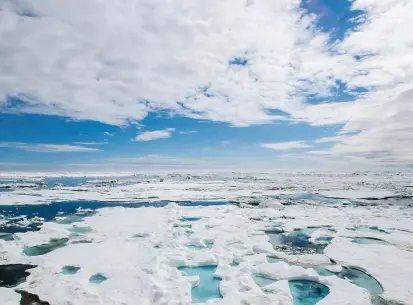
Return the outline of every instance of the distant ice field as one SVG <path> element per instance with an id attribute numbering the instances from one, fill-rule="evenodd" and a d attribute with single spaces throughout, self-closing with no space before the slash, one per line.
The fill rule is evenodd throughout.
<path id="1" fill-rule="evenodd" d="M 329 173 L 284 173 L 211 173 L 189 174 L 177 173 L 124 176 L 111 175 L 88 177 L 80 176 L 0 175 L 0 304 L 66 304 L 142 304 L 171 305 L 199 303 L 237 305 L 254 304 L 307 305 L 352 304 L 356 305 L 413 304 L 413 204 L 412 174 L 391 172 Z"/>

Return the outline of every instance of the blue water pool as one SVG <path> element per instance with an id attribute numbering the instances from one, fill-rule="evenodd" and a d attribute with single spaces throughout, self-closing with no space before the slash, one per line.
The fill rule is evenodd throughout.
<path id="1" fill-rule="evenodd" d="M 271 244 L 275 247 L 285 246 L 291 251 L 299 253 L 300 252 L 311 252 L 322 253 L 327 244 L 326 243 L 320 244 L 311 243 L 309 239 L 310 239 L 310 234 L 312 230 L 316 230 L 319 228 L 313 228 L 309 229 L 303 229 L 285 233 L 281 233 L 272 231 L 268 231 L 265 233 L 269 236 Z"/>
<path id="2" fill-rule="evenodd" d="M 384 292 L 383 288 L 381 285 L 375 278 L 368 274 L 360 270 L 353 268 L 344 268 L 341 272 L 337 274 L 340 278 L 346 279 L 358 286 L 366 289 L 375 294 L 380 294 Z"/>
<path id="3" fill-rule="evenodd" d="M 374 244 L 383 245 L 387 245 L 388 243 L 382 240 L 374 238 L 366 237 L 355 237 L 357 238 L 353 238 L 352 241 L 353 243 L 362 244 Z"/>
<path id="4" fill-rule="evenodd" d="M 47 244 L 43 244 L 29 247 L 24 247 L 23 252 L 24 255 L 29 256 L 37 256 L 46 254 L 57 249 L 65 246 L 69 239 L 67 238 L 64 238 L 60 239 L 54 239 L 50 240 Z"/>
<path id="5" fill-rule="evenodd" d="M 199 217 L 182 217 L 181 216 L 180 221 L 184 222 L 188 222 L 197 221 L 203 218 Z"/>
<path id="6" fill-rule="evenodd" d="M 328 287 L 322 284 L 316 282 L 305 280 L 290 280 L 289 283 L 290 290 L 293 297 L 294 303 L 296 305 L 314 305 L 328 295 L 330 291 Z"/>
<path id="7" fill-rule="evenodd" d="M 80 268 L 81 267 L 75 266 L 64 266 L 62 269 L 61 273 L 67 275 L 73 275 L 77 273 Z"/>
<path id="8" fill-rule="evenodd" d="M 210 299 L 217 298 L 222 298 L 219 289 L 219 284 L 221 279 L 214 277 L 214 274 L 216 270 L 216 266 L 202 266 L 198 267 L 179 267 L 178 269 L 183 272 L 185 276 L 200 276 L 200 282 L 198 286 L 193 287 L 191 293 L 193 303 L 199 303 L 204 302 Z"/>
<path id="9" fill-rule="evenodd" d="M 94 275 L 93 275 L 89 278 L 89 282 L 95 284 L 99 284 L 106 280 L 108 280 L 106 279 L 108 278 L 103 275 L 99 273 Z"/>
<path id="10" fill-rule="evenodd" d="M 345 267 L 339 272 L 334 273 L 328 270 L 321 266 L 313 267 L 320 275 L 325 276 L 337 276 L 343 279 L 345 279 L 360 287 L 364 288 L 368 290 L 373 294 L 380 294 L 384 292 L 383 288 L 379 282 L 372 276 L 358 269 L 349 267 Z"/>

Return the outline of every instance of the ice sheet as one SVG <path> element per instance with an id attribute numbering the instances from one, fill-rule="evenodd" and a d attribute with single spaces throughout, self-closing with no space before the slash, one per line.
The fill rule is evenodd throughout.
<path id="1" fill-rule="evenodd" d="M 371 296 L 368 291 L 336 276 L 320 276 L 313 268 L 323 266 L 332 270 L 339 270 L 342 266 L 355 266 L 361 268 L 378 280 L 384 288 L 383 298 L 412 305 L 413 293 L 409 286 L 413 263 L 413 208 L 405 205 L 390 205 L 383 201 L 359 205 L 355 203 L 347 204 L 282 199 L 282 194 L 322 193 L 326 191 L 360 190 L 364 192 L 368 189 L 391 193 L 408 195 L 411 190 L 405 188 L 407 177 L 392 174 L 354 176 L 347 174 L 285 174 L 251 174 L 210 174 L 173 177 L 169 175 L 127 178 L 134 183 L 123 185 L 87 185 L 80 191 L 72 187 L 57 188 L 19 189 L 0 193 L 0 204 L 33 204 L 82 199 L 130 202 L 204 200 L 235 200 L 247 203 L 241 208 L 234 205 L 214 206 L 180 206 L 172 202 L 163 207 L 145 207 L 138 209 L 123 207 L 101 208 L 75 225 L 86 230 L 75 230 L 71 223 L 44 222 L 39 231 L 14 234 L 14 240 L 0 240 L 0 264 L 23 263 L 38 265 L 18 288 L 34 293 L 51 304 L 65 304 L 69 301 L 75 304 L 135 304 L 138 299 L 142 305 L 191 304 L 191 288 L 198 283 L 196 278 L 184 276 L 176 267 L 218 265 L 215 274 L 223 279 L 218 283 L 222 299 L 212 301 L 218 304 L 273 304 L 292 305 L 293 301 L 287 280 L 311 280 L 327 286 L 331 292 L 317 305 L 371 305 Z M 281 249 L 274 250 L 266 231 L 273 229 L 288 232 L 305 228 L 311 237 L 310 242 L 317 242 L 317 238 L 333 236 L 323 253 L 295 255 Z M 33 256 L 24 255 L 23 248 L 46 244 L 51 240 L 69 238 L 67 244 L 43 255 Z M 357 237 L 381 238 L 387 245 L 356 244 L 351 241 Z M 0 288 L 0 304 L 13 301 L 16 295 L 11 288 Z M 253 278 L 260 275 L 276 279 L 275 283 L 260 287 Z M 98 284 L 89 282 L 90 277 L 98 273 L 108 279 Z M 80 268 L 75 274 L 64 274 L 61 269 L 66 266 L 76 266 Z M 269 260 L 268 255 L 281 258 L 276 262 Z M 250 206 L 247 202 L 258 202 L 258 206 Z M 366 228 L 377 227 L 384 231 Z"/>

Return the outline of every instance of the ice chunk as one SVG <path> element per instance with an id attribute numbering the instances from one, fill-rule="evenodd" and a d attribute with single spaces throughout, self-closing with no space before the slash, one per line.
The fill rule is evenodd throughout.
<path id="1" fill-rule="evenodd" d="M 325 266 L 325 269 L 333 273 L 338 273 L 342 271 L 343 269 L 344 268 L 340 265 L 331 265 L 329 266 Z"/>
<path id="2" fill-rule="evenodd" d="M 13 289 L 9 289 L 0 287 L 0 300 L 2 305 L 15 305 L 19 304 L 21 298 L 19 294 L 14 291 Z"/>

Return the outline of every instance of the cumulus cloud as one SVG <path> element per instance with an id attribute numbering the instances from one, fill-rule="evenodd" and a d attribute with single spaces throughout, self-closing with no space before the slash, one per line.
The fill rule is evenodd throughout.
<path id="1" fill-rule="evenodd" d="M 336 45 L 336 50 L 344 60 L 336 67 L 336 75 L 345 82 L 348 88 L 356 93 L 357 99 L 352 102 L 338 102 L 306 106 L 294 113 L 293 117 L 313 125 L 324 125 L 343 124 L 336 136 L 318 139 L 315 143 L 325 143 L 330 142 L 334 144 L 329 151 L 331 155 L 336 157 L 362 160 L 384 164 L 413 164 L 413 158 L 410 152 L 413 151 L 413 79 L 413 37 L 411 33 L 413 14 L 413 2 L 409 1 L 395 0 L 381 1 L 357 0 L 353 2 L 354 9 L 361 9 L 365 11 L 366 22 L 359 25 L 357 31 L 351 33 L 340 43 Z M 355 62 L 350 61 L 343 58 L 353 58 Z M 365 88 L 358 94 L 359 88 Z"/>
<path id="2" fill-rule="evenodd" d="M 294 149 L 307 148 L 312 147 L 304 141 L 289 141 L 287 142 L 268 143 L 264 143 L 260 144 L 261 147 L 276 150 L 289 150 Z"/>
<path id="3" fill-rule="evenodd" d="M 26 151 L 35 152 L 53 153 L 68 152 L 94 152 L 99 151 L 99 149 L 73 145 L 67 144 L 44 144 L 34 143 L 12 142 L 0 142 L 0 147 L 5 148 L 12 148 Z"/>
<path id="4" fill-rule="evenodd" d="M 242 2 L 236 0 L 224 1 L 192 1 L 188 0 L 156 1 L 39 0 L 30 2 L 31 17 L 21 13 L 21 1 L 5 0 L 1 5 L 0 31 L 1 71 L 8 71 L 0 76 L 0 93 L 4 111 L 65 115 L 77 119 L 88 119 L 116 125 L 122 125 L 142 120 L 149 112 L 165 110 L 189 117 L 224 122 L 237 126 L 266 123 L 286 117 L 273 115 L 267 110 L 280 109 L 288 113 L 301 107 L 301 100 L 293 96 L 296 91 L 327 91 L 332 80 L 328 77 L 338 60 L 328 57 L 325 46 L 328 36 L 313 30 L 311 17 L 302 14 L 299 0 Z M 7 96 L 18 96 L 23 102 L 16 104 L 7 100 Z M 306 63 L 309 56 L 315 64 Z M 316 80 L 304 81 L 316 76 Z M 239 62 L 247 64 L 229 64 Z"/>
<path id="5" fill-rule="evenodd" d="M 413 2 L 402 0 L 354 0 L 352 6 L 365 12 L 356 31 L 348 31 L 342 41 L 331 42 L 330 34 L 316 28 L 316 16 L 303 13 L 300 0 L 258 1 L 216 0 L 206 1 L 176 0 L 167 1 L 137 0 L 112 1 L 82 0 L 32 0 L 29 5 L 24 1 L 6 0 L 0 2 L 0 71 L 0 112 L 53 114 L 117 125 L 136 124 L 151 112 L 165 111 L 196 119 L 224 122 L 237 126 L 270 123 L 276 120 L 288 120 L 317 126 L 341 125 L 340 131 L 330 139 L 319 139 L 317 143 L 332 143 L 331 154 L 390 163 L 410 163 L 413 149 L 412 121 L 413 59 L 413 36 L 411 32 L 413 16 Z M 344 102 L 335 92 L 338 81 L 342 82 L 356 99 Z M 170 130 L 161 130 L 139 134 L 135 140 L 170 137 Z M 320 104 L 308 103 L 307 97 L 316 97 Z M 278 115 L 276 110 L 280 110 L 286 115 Z M 329 99 L 329 103 L 322 103 L 323 99 Z M 19 102 L 9 97 L 19 97 Z"/>
<path id="6" fill-rule="evenodd" d="M 170 138 L 171 136 L 171 132 L 175 130 L 174 128 L 167 128 L 169 129 L 161 130 L 149 131 L 143 132 L 135 137 L 134 141 L 149 141 L 161 139 Z"/>
<path id="7" fill-rule="evenodd" d="M 357 0 L 353 3 L 354 8 L 365 9 L 368 21 L 359 26 L 358 31 L 352 33 L 345 38 L 343 42 L 337 45 L 338 51 L 343 54 L 342 59 L 353 57 L 355 61 L 344 62 L 336 67 L 336 75 L 345 82 L 348 88 L 357 92 L 357 88 L 369 89 L 368 92 L 358 93 L 358 99 L 354 102 L 346 102 L 316 105 L 305 108 L 302 114 L 311 123 L 320 125 L 350 122 L 354 120 L 374 120 L 378 115 L 385 118 L 388 109 L 383 109 L 391 103 L 397 103 L 394 99 L 400 94 L 412 88 L 411 77 L 413 73 L 413 64 L 411 60 L 411 54 L 413 38 L 410 34 L 411 21 L 413 16 L 413 3 L 399 0 L 383 1 Z M 339 72 L 343 68 L 352 73 L 346 75 Z M 392 111 L 398 111 L 397 107 L 393 107 Z"/>

